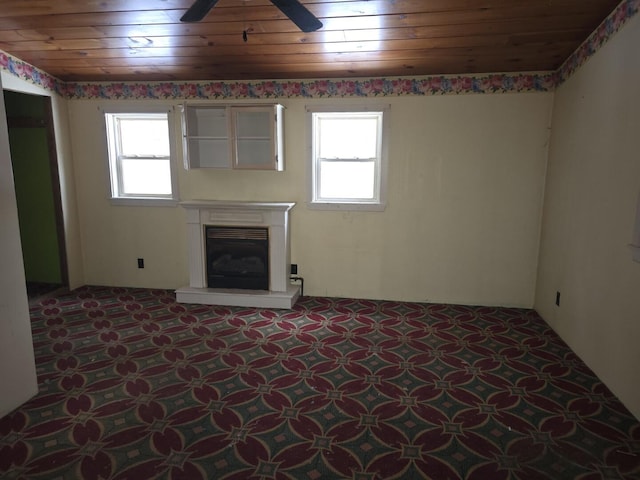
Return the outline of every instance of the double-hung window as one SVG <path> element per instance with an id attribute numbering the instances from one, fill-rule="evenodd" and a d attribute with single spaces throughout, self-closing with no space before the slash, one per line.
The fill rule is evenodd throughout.
<path id="1" fill-rule="evenodd" d="M 323 208 L 346 209 L 365 209 L 380 210 L 384 208 L 387 131 L 388 107 L 368 108 L 352 107 L 344 109 L 316 109 L 309 107 L 311 138 L 311 192 L 310 205 Z"/>
<path id="2" fill-rule="evenodd" d="M 129 112 L 105 113 L 112 201 L 129 204 L 158 204 L 175 203 L 177 199 L 177 185 L 175 171 L 174 138 L 172 124 L 172 112 L 162 111 Z"/>

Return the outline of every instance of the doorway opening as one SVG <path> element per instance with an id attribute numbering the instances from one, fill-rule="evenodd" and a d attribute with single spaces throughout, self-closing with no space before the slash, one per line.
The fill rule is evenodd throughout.
<path id="1" fill-rule="evenodd" d="M 4 94 L 12 164 L 18 211 L 23 258 L 29 298 L 34 298 L 61 288 L 68 288 L 68 274 L 63 215 L 51 100 L 49 97 L 21 93 L 5 90 Z"/>

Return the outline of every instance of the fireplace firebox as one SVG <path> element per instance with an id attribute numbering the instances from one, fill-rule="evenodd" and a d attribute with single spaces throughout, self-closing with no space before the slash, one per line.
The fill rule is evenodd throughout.
<path id="1" fill-rule="evenodd" d="M 206 263 L 207 283 L 209 288 L 249 289 L 254 290 L 269 290 L 269 228 L 212 226 L 206 225 L 205 229 L 206 249 Z"/>

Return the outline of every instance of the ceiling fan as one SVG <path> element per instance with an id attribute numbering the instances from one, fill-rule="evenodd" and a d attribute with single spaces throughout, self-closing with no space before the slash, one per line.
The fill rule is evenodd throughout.
<path id="1" fill-rule="evenodd" d="M 303 5 L 297 0 L 270 0 L 272 4 L 282 11 L 286 16 L 304 32 L 312 32 L 317 30 L 322 27 L 322 23 Z M 219 0 L 196 0 L 180 19 L 181 22 L 197 22 L 203 19 L 216 4 Z"/>

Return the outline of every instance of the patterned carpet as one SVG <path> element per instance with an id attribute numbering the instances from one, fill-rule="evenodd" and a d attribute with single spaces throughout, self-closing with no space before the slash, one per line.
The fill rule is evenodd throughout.
<path id="1" fill-rule="evenodd" d="M 173 292 L 158 290 L 88 287 L 31 302 L 31 311 L 40 387 L 38 396 L 0 421 L 0 477 L 14 479 L 356 479 L 617 479 L 640 478 L 640 424 L 532 310 L 305 297 L 291 311 L 176 304 Z"/>

